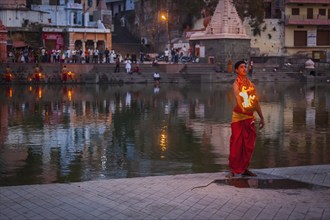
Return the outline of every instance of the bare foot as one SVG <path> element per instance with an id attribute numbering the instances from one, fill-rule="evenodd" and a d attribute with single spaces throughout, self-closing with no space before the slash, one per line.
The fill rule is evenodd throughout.
<path id="1" fill-rule="evenodd" d="M 225 177 L 230 179 L 231 178 L 232 178 L 236 175 L 232 172 L 229 172 Z"/>

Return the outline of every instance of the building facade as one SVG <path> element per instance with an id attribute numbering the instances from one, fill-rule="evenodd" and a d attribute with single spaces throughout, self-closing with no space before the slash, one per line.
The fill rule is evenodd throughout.
<path id="1" fill-rule="evenodd" d="M 77 49 L 94 48 L 103 49 L 112 47 L 111 25 L 112 21 L 112 13 L 107 8 L 104 0 L 97 1 L 83 0 L 79 1 L 75 0 L 21 0 L 14 3 L 0 3 L 0 19 L 8 30 L 8 39 L 7 43 L 8 51 L 15 47 L 20 48 L 28 46 L 33 47 L 44 47 L 47 49 Z"/>
<path id="2" fill-rule="evenodd" d="M 134 4 L 135 0 L 124 0 L 126 1 L 120 0 L 105 0 L 105 2 L 107 6 L 111 11 L 114 17 L 122 12 L 127 11 L 134 10 Z"/>
<path id="3" fill-rule="evenodd" d="M 330 0 L 286 0 L 285 5 L 285 36 L 284 47 L 288 55 L 299 55 L 299 54 L 310 57 L 317 61 L 326 61 L 326 55 L 328 51 L 330 51 Z"/>
<path id="4" fill-rule="evenodd" d="M 0 22 L 0 63 L 6 61 L 7 55 L 7 34 L 8 32 L 5 26 L 3 25 L 1 19 Z"/>

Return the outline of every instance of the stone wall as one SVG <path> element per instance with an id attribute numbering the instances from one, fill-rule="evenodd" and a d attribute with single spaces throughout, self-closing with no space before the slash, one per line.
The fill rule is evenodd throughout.
<path id="1" fill-rule="evenodd" d="M 206 57 L 201 59 L 201 62 L 206 62 L 204 63 L 210 62 L 213 57 L 214 59 L 214 63 L 220 64 L 221 69 L 226 70 L 228 61 L 230 60 L 234 63 L 239 60 L 245 59 L 249 59 L 250 55 L 250 39 L 210 39 L 206 40 L 201 40 L 199 41 L 201 46 L 205 46 L 205 55 Z"/>
<path id="2" fill-rule="evenodd" d="M 249 24 L 249 19 L 245 19 L 244 23 L 247 33 L 251 39 L 251 56 L 284 56 L 285 54 L 283 50 L 284 38 L 284 26 L 280 23 L 280 19 L 264 19 L 264 23 L 260 26 L 261 30 L 260 35 L 254 36 L 250 25 Z"/>

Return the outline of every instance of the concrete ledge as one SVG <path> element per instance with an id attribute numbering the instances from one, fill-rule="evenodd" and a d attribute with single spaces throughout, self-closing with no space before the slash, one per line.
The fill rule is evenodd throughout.
<path id="1" fill-rule="evenodd" d="M 160 70 L 162 71 L 160 72 L 167 73 L 180 73 L 183 68 L 185 68 L 185 64 L 158 64 L 159 71 Z"/>

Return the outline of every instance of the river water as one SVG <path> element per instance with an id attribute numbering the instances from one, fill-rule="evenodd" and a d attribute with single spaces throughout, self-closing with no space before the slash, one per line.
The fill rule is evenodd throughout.
<path id="1" fill-rule="evenodd" d="M 192 84 L 186 85 L 162 84 L 158 87 L 149 84 L 115 85 L 91 85 L 80 85 L 10 86 L 0 85 L 0 185 L 44 184 L 58 182 L 78 182 L 91 180 L 163 175 L 215 172 L 227 170 L 229 147 L 231 113 L 234 101 L 230 84 Z M 265 129 L 257 130 L 257 139 L 251 163 L 251 168 L 263 168 L 323 164 L 330 164 L 330 84 L 325 84 L 260 83 L 256 85 L 266 123 Z"/>

